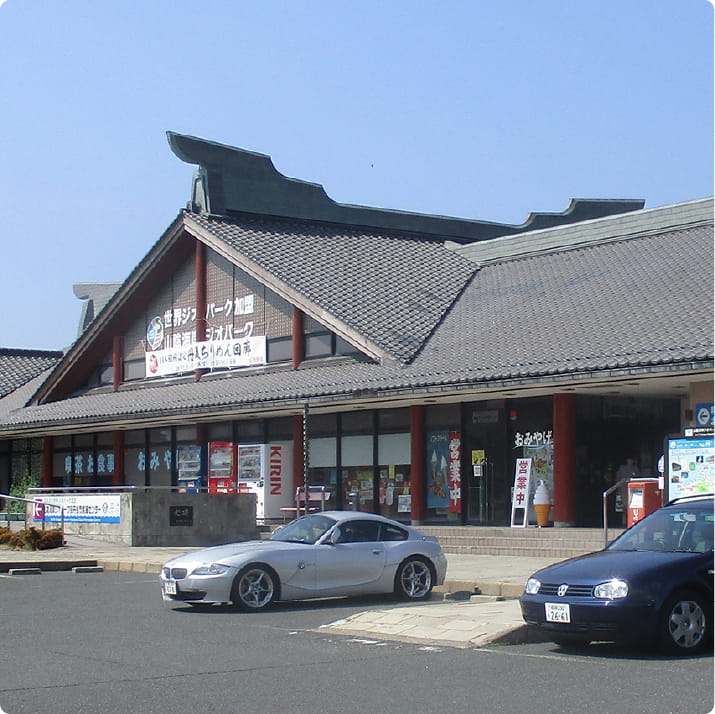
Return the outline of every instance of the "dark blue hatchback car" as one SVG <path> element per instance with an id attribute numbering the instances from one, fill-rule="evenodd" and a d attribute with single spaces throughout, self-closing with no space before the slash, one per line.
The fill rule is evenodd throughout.
<path id="1" fill-rule="evenodd" d="M 548 566 L 529 578 L 520 602 L 523 617 L 526 623 L 537 628 L 555 642 L 563 646 L 584 645 L 592 641 L 608 641 L 655 644 L 670 652 L 693 653 L 712 643 L 713 623 L 713 495 L 676 500 L 659 509 L 634 525 L 603 550 Z"/>

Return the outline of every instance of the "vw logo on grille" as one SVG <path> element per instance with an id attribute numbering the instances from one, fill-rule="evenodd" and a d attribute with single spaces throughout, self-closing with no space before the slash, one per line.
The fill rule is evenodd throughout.
<path id="1" fill-rule="evenodd" d="M 558 586 L 557 592 L 558 596 L 562 597 L 565 596 L 568 590 L 568 585 L 566 584 L 562 584 Z"/>

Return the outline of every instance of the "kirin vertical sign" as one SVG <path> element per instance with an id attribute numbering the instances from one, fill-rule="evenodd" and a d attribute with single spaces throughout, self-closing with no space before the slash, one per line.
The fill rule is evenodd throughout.
<path id="1" fill-rule="evenodd" d="M 511 527 L 526 527 L 528 522 L 528 515 L 529 497 L 531 488 L 532 458 L 517 458 L 516 463 L 512 502 Z M 516 523 L 518 510 L 523 514 L 521 523 Z"/>

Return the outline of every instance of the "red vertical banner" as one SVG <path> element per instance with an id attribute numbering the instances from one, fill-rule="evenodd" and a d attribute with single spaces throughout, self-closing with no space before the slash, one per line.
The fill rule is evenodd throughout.
<path id="1" fill-rule="evenodd" d="M 455 431 L 449 433 L 449 442 L 448 446 L 449 454 L 448 468 L 449 478 L 449 512 L 461 513 L 461 437 L 460 432 Z"/>

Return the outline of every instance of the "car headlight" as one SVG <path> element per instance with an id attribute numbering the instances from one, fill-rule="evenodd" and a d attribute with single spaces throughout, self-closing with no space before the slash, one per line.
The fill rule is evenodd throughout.
<path id="1" fill-rule="evenodd" d="M 594 589 L 593 594 L 595 598 L 609 599 L 610 600 L 625 598 L 628 594 L 628 585 L 625 581 L 618 579 L 611 579 L 613 580 L 598 584 Z"/>
<path id="2" fill-rule="evenodd" d="M 534 595 L 538 593 L 541 586 L 541 584 L 539 580 L 533 577 L 528 579 L 525 588 L 525 593 L 530 595 Z"/>
<path id="3" fill-rule="evenodd" d="M 211 575 L 221 575 L 229 570 L 228 566 L 214 563 L 199 566 L 192 571 L 192 575 L 200 576 Z"/>

